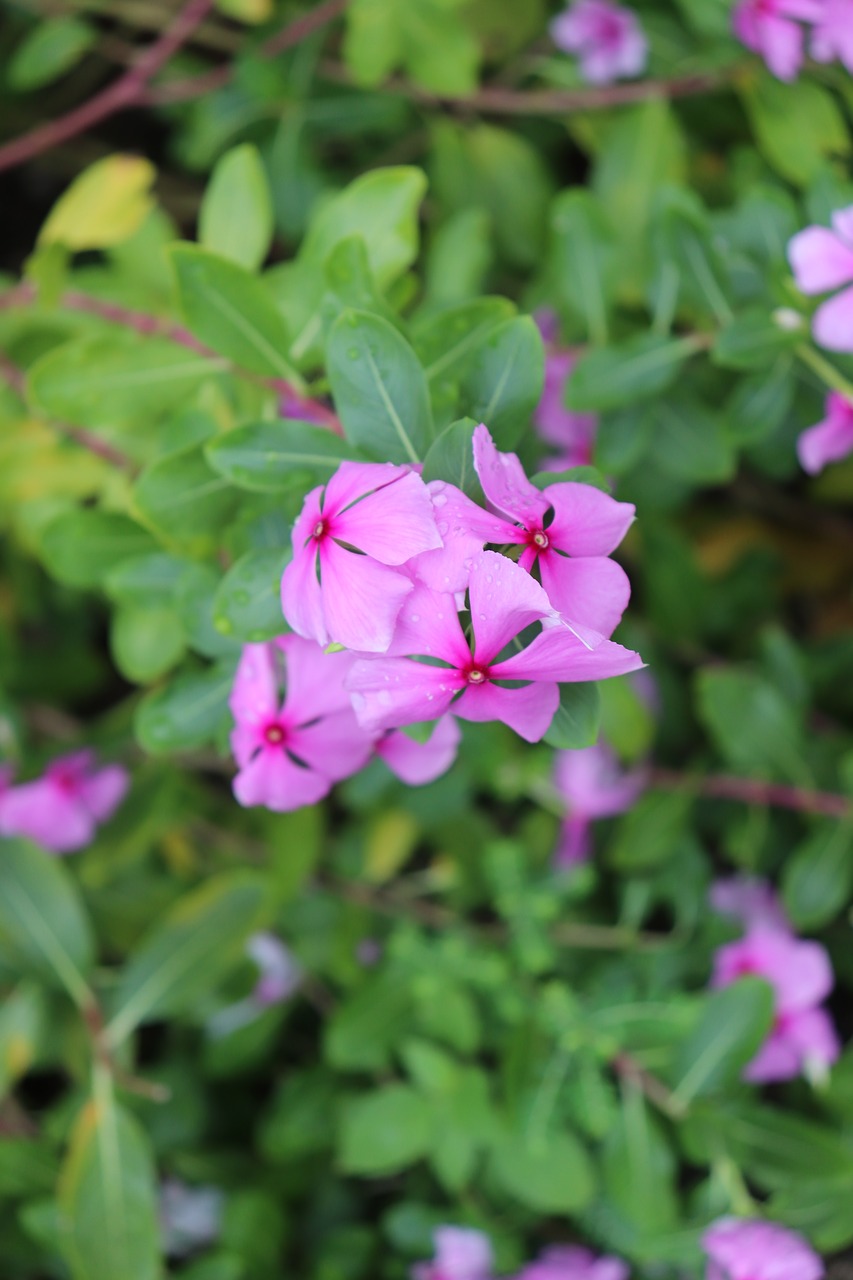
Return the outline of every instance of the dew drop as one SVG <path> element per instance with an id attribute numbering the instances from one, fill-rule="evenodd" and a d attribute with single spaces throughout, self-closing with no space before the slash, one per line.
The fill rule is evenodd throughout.
<path id="1" fill-rule="evenodd" d="M 440 508 L 446 504 L 447 500 L 446 496 L 440 493 L 433 496 L 433 505 Z"/>
<path id="2" fill-rule="evenodd" d="M 447 521 L 441 521 L 437 523 L 437 527 L 438 531 L 441 536 L 446 536 L 449 528 Z"/>

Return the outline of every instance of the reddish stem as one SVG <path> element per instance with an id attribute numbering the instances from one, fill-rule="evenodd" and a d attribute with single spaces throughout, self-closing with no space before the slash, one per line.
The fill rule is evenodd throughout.
<path id="1" fill-rule="evenodd" d="M 0 171 L 11 168 L 82 133 L 115 113 L 141 101 L 148 81 L 177 51 L 213 7 L 213 0 L 189 0 L 174 22 L 160 37 L 144 50 L 124 75 L 90 99 L 65 115 L 40 126 L 0 148 Z"/>
<path id="2" fill-rule="evenodd" d="M 853 817 L 853 801 L 842 795 L 810 790 L 799 787 L 728 775 L 715 775 L 703 777 L 691 777 L 672 770 L 655 768 L 650 775 L 651 786 L 665 789 L 685 788 L 706 797 L 728 799 L 752 805 L 779 807 L 809 814 L 840 818 Z"/>

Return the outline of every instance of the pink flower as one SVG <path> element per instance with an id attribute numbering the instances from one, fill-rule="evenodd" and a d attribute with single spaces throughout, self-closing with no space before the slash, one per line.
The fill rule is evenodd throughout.
<path id="1" fill-rule="evenodd" d="M 356 661 L 347 679 L 359 721 L 370 733 L 436 718 L 452 708 L 454 716 L 473 721 L 502 720 L 528 741 L 538 741 L 547 730 L 559 700 L 558 682 L 600 679 L 637 669 L 643 663 L 638 655 L 593 633 L 574 629 L 556 615 L 542 587 L 512 561 L 494 552 L 482 551 L 471 560 L 469 598 L 473 651 L 461 626 L 454 597 L 418 585 L 403 606 L 388 657 Z M 502 660 L 499 655 L 527 626 L 545 622 L 543 630 L 523 649 Z M 524 687 L 506 688 L 503 681 L 526 681 Z M 442 665 L 428 665 L 417 657 L 438 660 Z"/>
<path id="2" fill-rule="evenodd" d="M 779 931 L 789 931 L 789 923 L 776 892 L 770 884 L 757 878 L 745 876 L 738 876 L 716 881 L 712 886 L 709 895 L 709 903 L 718 913 L 736 918 L 747 928 L 757 925 L 764 925 Z"/>
<path id="3" fill-rule="evenodd" d="M 633 12 L 608 0 L 575 0 L 574 4 L 551 23 L 550 32 L 554 42 L 562 51 L 579 55 L 581 75 L 591 84 L 606 84 L 618 79 L 638 75 L 645 68 L 648 50 L 646 38 Z"/>
<path id="4" fill-rule="evenodd" d="M 324 427 L 338 435 L 342 434 L 340 422 L 334 412 L 320 401 L 304 397 L 298 394 L 288 386 L 279 398 L 279 411 L 282 418 L 311 423 Z"/>
<path id="5" fill-rule="evenodd" d="M 746 974 L 764 978 L 773 988 L 775 1000 L 775 1021 L 770 1035 L 744 1073 L 746 1079 L 761 1083 L 789 1079 L 806 1070 L 824 1071 L 839 1055 L 840 1047 L 829 1016 L 818 1006 L 831 990 L 835 980 L 826 950 L 817 943 L 799 940 L 786 931 L 763 924 L 753 924 L 743 938 L 719 949 L 715 957 L 712 987 L 724 987 Z"/>
<path id="6" fill-rule="evenodd" d="M 788 244 L 788 257 L 798 289 L 809 296 L 840 289 L 838 294 L 819 305 L 812 321 L 812 332 L 816 342 L 827 349 L 844 352 L 853 352 L 853 288 L 849 287 L 853 282 L 853 205 L 832 214 L 832 230 L 821 226 L 808 227 L 794 236 Z"/>
<path id="7" fill-rule="evenodd" d="M 300 635 L 325 645 L 332 641 L 365 653 L 386 651 L 402 602 L 412 589 L 412 581 L 398 568 L 415 555 L 442 546 L 428 492 L 419 476 L 403 465 L 343 462 L 327 484 L 309 492 L 292 534 L 294 558 L 282 577 L 282 606 L 289 625 Z"/>
<path id="8" fill-rule="evenodd" d="M 740 1220 L 726 1217 L 713 1224 L 704 1234 L 702 1243 L 708 1259 L 707 1280 L 819 1280 L 825 1273 L 821 1259 L 801 1236 L 777 1224 L 758 1220 Z"/>
<path id="9" fill-rule="evenodd" d="M 413 1280 L 490 1280 L 492 1275 L 493 1259 L 491 1243 L 485 1234 L 474 1229 L 451 1226 L 441 1226 L 433 1233 L 435 1256 L 431 1262 L 417 1264 L 412 1270 Z"/>
<path id="10" fill-rule="evenodd" d="M 740 0 L 733 14 L 733 28 L 736 36 L 745 46 L 762 57 L 769 69 L 779 80 L 790 81 L 795 79 L 803 62 L 805 30 L 799 23 L 817 20 L 821 16 L 822 0 Z"/>
<path id="11" fill-rule="evenodd" d="M 576 413 L 565 406 L 565 392 L 567 384 L 578 358 L 577 352 L 560 349 L 546 354 L 544 388 L 538 405 L 533 415 L 533 421 L 542 439 L 560 450 L 557 456 L 548 459 L 544 465 L 546 470 L 565 470 L 591 464 L 598 419 L 596 415 Z"/>
<path id="12" fill-rule="evenodd" d="M 853 74 L 853 17 L 850 0 L 824 0 L 820 15 L 816 20 L 811 39 L 811 54 L 816 61 L 824 63 L 837 59 L 844 65 L 847 71 Z"/>
<path id="13" fill-rule="evenodd" d="M 629 1268 L 625 1262 L 614 1257 L 598 1257 L 586 1248 L 575 1246 L 555 1246 L 545 1250 L 536 1261 L 527 1265 L 517 1276 L 515 1280 L 628 1280 Z"/>
<path id="14" fill-rule="evenodd" d="M 587 860 L 591 853 L 591 824 L 593 820 L 622 813 L 631 807 L 647 784 L 645 770 L 622 772 L 612 751 L 605 744 L 597 744 L 584 749 L 559 751 L 556 756 L 555 781 L 557 789 L 567 803 L 567 812 L 555 858 L 558 866 L 569 866 Z"/>
<path id="15" fill-rule="evenodd" d="M 234 795 L 244 806 L 261 805 L 276 811 L 288 811 L 317 802 L 329 792 L 333 783 L 359 770 L 371 755 L 372 741 L 358 727 L 342 682 L 352 663 L 352 656 L 345 653 L 326 654 L 314 643 L 296 636 L 283 636 L 270 643 L 244 646 L 229 703 L 236 723 L 230 743 L 240 769 L 234 781 Z M 282 703 L 279 692 L 281 659 L 285 665 L 286 692 Z"/>
<path id="16" fill-rule="evenodd" d="M 0 801 L 0 835 L 23 836 L 55 853 L 69 853 L 83 848 L 92 842 L 98 825 L 107 821 L 117 809 L 129 786 L 128 772 L 118 764 L 96 769 L 92 751 L 85 750 L 54 760 L 40 779 L 8 788 Z"/>
<path id="17" fill-rule="evenodd" d="M 433 781 L 447 771 L 455 760 L 461 735 L 459 728 L 452 716 L 443 716 L 435 725 L 429 738 L 423 742 L 415 740 L 400 730 L 392 730 L 376 741 L 375 750 L 386 765 L 400 780 L 410 786 L 421 786 Z"/>
<path id="18" fill-rule="evenodd" d="M 563 617 L 608 637 L 620 620 L 630 596 L 630 585 L 623 568 L 608 558 L 634 520 L 635 506 L 617 502 L 593 486 L 572 482 L 556 483 L 541 491 L 528 480 L 516 454 L 498 452 L 486 427 L 479 424 L 473 435 L 474 465 L 493 513 L 485 511 L 456 489 L 440 482 L 430 485 L 444 547 L 417 558 L 411 569 L 434 590 L 459 591 L 466 587 L 468 568 L 474 554 L 486 544 L 512 544 L 523 548 L 518 564 L 530 573 L 536 566 L 550 603 Z"/>
<path id="19" fill-rule="evenodd" d="M 829 463 L 841 460 L 853 452 L 853 403 L 840 393 L 833 391 L 827 395 L 825 405 L 826 418 L 801 433 L 797 445 L 798 457 L 804 470 L 811 474 L 817 474 Z"/>
<path id="20" fill-rule="evenodd" d="M 276 935 L 267 932 L 251 935 L 246 946 L 247 953 L 258 969 L 260 975 L 250 998 L 259 1006 L 266 1007 L 284 1002 L 297 990 L 302 979 L 302 970 L 292 953 Z"/>

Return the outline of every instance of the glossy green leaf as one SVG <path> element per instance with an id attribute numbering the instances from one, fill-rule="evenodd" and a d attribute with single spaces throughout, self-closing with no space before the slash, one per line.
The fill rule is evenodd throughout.
<path id="1" fill-rule="evenodd" d="M 346 441 L 327 430 L 305 422 L 286 420 L 282 421 L 252 423 L 238 427 L 218 437 L 206 447 L 206 458 L 214 470 L 240 488 L 273 493 L 297 489 L 305 490 L 329 478 L 343 460 L 359 460 L 362 455 Z"/>
<path id="2" fill-rule="evenodd" d="M 120 1044 L 138 1025 L 192 1008 L 200 996 L 217 985 L 242 957 L 245 941 L 260 925 L 267 890 L 262 879 L 249 873 L 237 872 L 219 875 L 184 897 L 143 938 L 123 971 L 114 994 L 112 1017 L 106 1030 L 112 1045 Z"/>
<path id="3" fill-rule="evenodd" d="M 39 978 L 52 987 L 64 988 L 78 1005 L 85 1006 L 91 1002 L 87 979 L 94 963 L 95 947 L 90 924 L 73 880 L 61 862 L 25 840 L 0 838 L 0 942 L 23 971 Z"/>
<path id="4" fill-rule="evenodd" d="M 780 775 L 793 779 L 799 777 L 802 739 L 798 714 L 777 689 L 761 676 L 746 670 L 706 668 L 697 677 L 698 713 L 715 743 L 729 764 L 749 775 L 768 776 Z"/>
<path id="5" fill-rule="evenodd" d="M 572 1133 L 551 1128 L 546 1135 L 509 1134 L 498 1142 L 492 1154 L 492 1172 L 504 1190 L 519 1203 L 540 1214 L 572 1214 L 585 1207 L 593 1197 L 595 1186 L 593 1167 L 585 1148 Z"/>
<path id="6" fill-rule="evenodd" d="M 48 1028 L 48 1007 L 43 988 L 35 982 L 22 982 L 5 998 L 0 1010 L 0 1099 L 4 1098 L 9 1088 L 28 1072 L 39 1054 Z"/>
<path id="7" fill-rule="evenodd" d="M 675 1183 L 678 1161 L 661 1125 L 638 1089 L 623 1090 L 622 1104 L 607 1135 L 602 1152 L 602 1184 L 607 1200 L 632 1227 L 640 1239 L 650 1239 L 675 1229 L 680 1217 Z"/>
<path id="8" fill-rule="evenodd" d="M 110 651 L 119 671 L 130 681 L 142 684 L 152 681 L 173 668 L 183 657 L 185 650 L 185 635 L 180 616 L 169 606 L 127 604 L 117 609 L 113 615 L 110 631 Z"/>
<path id="9" fill-rule="evenodd" d="M 6 82 L 14 91 L 29 91 L 48 84 L 72 69 L 97 40 L 97 30 L 87 22 L 75 16 L 69 15 L 45 20 L 36 25 L 16 48 L 6 71 Z"/>
<path id="10" fill-rule="evenodd" d="M 214 622 L 218 630 L 243 642 L 252 643 L 268 640 L 289 630 L 282 613 L 281 596 L 281 581 L 284 570 L 291 557 L 290 546 L 283 549 L 257 550 L 250 551 L 233 565 L 225 576 L 217 590 L 213 606 Z"/>
<path id="11" fill-rule="evenodd" d="M 577 749 L 593 745 L 597 739 L 601 715 L 601 700 L 598 684 L 585 682 L 560 684 L 560 703 L 544 739 L 550 746 L 560 749 Z"/>
<path id="12" fill-rule="evenodd" d="M 487 425 L 498 448 L 502 450 L 510 449 L 520 440 L 541 397 L 544 377 L 544 346 L 537 326 L 530 317 L 520 317 L 505 322 L 484 338 L 465 360 L 460 379 L 462 410 L 466 416 Z"/>
<path id="13" fill-rule="evenodd" d="M 595 196 L 584 190 L 569 189 L 558 196 L 552 207 L 551 267 L 560 299 L 564 307 L 582 322 L 590 339 L 599 342 L 606 340 L 614 270 L 613 236 L 605 213 Z"/>
<path id="14" fill-rule="evenodd" d="M 100 585 L 106 575 L 124 560 L 154 551 L 157 545 L 147 531 L 125 516 L 94 510 L 74 510 L 59 517 L 49 525 L 42 536 L 41 550 L 47 569 L 61 581 L 75 587 L 94 587 Z"/>
<path id="15" fill-rule="evenodd" d="M 459 14 L 461 0 L 423 0 L 415 6 L 404 0 L 354 0 L 347 8 L 347 32 L 344 47 L 346 60 L 358 84 L 366 86 L 378 85 L 399 63 L 404 63 L 414 82 L 435 93 L 455 95 L 469 93 L 476 87 L 477 71 L 481 56 L 479 45 Z"/>
<path id="16" fill-rule="evenodd" d="M 811 79 L 801 78 L 795 83 L 784 83 L 765 71 L 751 79 L 743 88 L 742 97 L 754 131 L 759 150 L 772 167 L 785 178 L 798 185 L 805 185 L 819 173 L 826 157 L 847 156 L 850 152 L 850 137 L 842 114 L 830 91 Z"/>
<path id="17" fill-rule="evenodd" d="M 404 1039 L 411 1025 L 413 1014 L 412 1006 L 411 979 L 397 971 L 391 970 L 372 977 L 335 1012 L 327 1025 L 325 1043 L 326 1057 L 331 1064 L 341 1070 L 381 1070 L 388 1062 L 391 1049 Z"/>
<path id="18" fill-rule="evenodd" d="M 132 501 L 134 512 L 142 522 L 149 526 L 166 542 L 193 552 L 203 552 L 217 540 L 235 509 L 238 495 L 227 479 L 212 469 L 200 449 L 194 448 L 181 453 L 172 454 L 153 463 L 143 471 L 132 490 Z"/>
<path id="19" fill-rule="evenodd" d="M 570 408 L 585 412 L 620 408 L 663 392 L 677 379 L 685 361 L 697 350 L 694 338 L 671 338 L 645 333 L 634 337 L 616 346 L 590 351 L 582 356 L 575 367 L 567 390 L 567 402 Z"/>
<path id="20" fill-rule="evenodd" d="M 715 363 L 728 368 L 748 370 L 770 366 L 782 354 L 793 349 L 803 338 L 802 332 L 792 331 L 776 323 L 772 315 L 765 310 L 751 309 L 739 315 L 719 331 L 711 351 L 711 356 Z"/>
<path id="21" fill-rule="evenodd" d="M 839 914 L 850 899 L 853 888 L 853 832 L 849 821 L 824 819 L 787 859 L 784 867 L 782 885 L 785 907 L 792 924 L 799 930 L 810 930 L 826 924 Z"/>
<path id="22" fill-rule="evenodd" d="M 251 271 L 257 269 L 267 256 L 274 232 L 272 200 L 264 167 L 256 147 L 247 143 L 227 151 L 217 162 L 201 203 L 198 228 L 199 242 L 203 247 Z"/>
<path id="23" fill-rule="evenodd" d="M 687 1107 L 695 1098 L 718 1090 L 740 1078 L 744 1068 L 755 1055 L 772 1027 L 774 1015 L 774 994 L 771 985 L 757 977 L 746 977 L 706 997 L 704 1011 L 695 1029 L 679 1046 L 673 1063 L 674 1097 L 680 1106 Z"/>
<path id="24" fill-rule="evenodd" d="M 225 661 L 202 673 L 183 675 L 149 695 L 139 704 L 134 720 L 136 736 L 144 750 L 154 753 L 189 750 L 209 742 L 228 721 L 228 698 L 233 682 L 235 661 Z"/>
<path id="25" fill-rule="evenodd" d="M 473 432 L 478 424 L 473 419 L 467 418 L 450 424 L 438 437 L 430 448 L 424 461 L 423 478 L 425 482 L 444 481 L 458 488 L 475 502 L 485 506 L 485 498 L 474 465 L 472 445 Z"/>
<path id="26" fill-rule="evenodd" d="M 328 371 L 337 410 L 349 441 L 377 459 L 399 463 L 417 463 L 425 456 L 433 437 L 433 426 L 424 373 L 413 350 L 402 336 L 386 321 L 364 312 L 348 311 L 341 316 L 330 332 L 327 351 Z"/>
<path id="27" fill-rule="evenodd" d="M 431 1136 L 429 1103 L 412 1088 L 399 1084 L 388 1084 L 348 1103 L 344 1109 L 341 1122 L 339 1150 L 339 1162 L 344 1173 L 376 1177 L 397 1173 L 418 1161 L 428 1152 Z"/>
<path id="28" fill-rule="evenodd" d="M 659 866 L 675 856 L 686 836 L 691 802 L 690 795 L 680 792 L 662 792 L 650 791 L 645 794 L 630 811 L 621 818 L 608 850 L 608 860 L 614 868 L 627 873 L 635 873 Z"/>

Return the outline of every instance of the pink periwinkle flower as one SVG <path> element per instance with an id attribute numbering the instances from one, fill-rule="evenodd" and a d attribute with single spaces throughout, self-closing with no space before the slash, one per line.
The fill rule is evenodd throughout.
<path id="1" fill-rule="evenodd" d="M 284 1002 L 291 997 L 300 985 L 303 975 L 302 969 L 293 954 L 276 935 L 268 932 L 261 932 L 251 936 L 246 945 L 246 952 L 258 968 L 258 980 L 251 994 L 251 999 L 258 1005 L 264 1008 Z"/>
<path id="2" fill-rule="evenodd" d="M 803 62 L 805 29 L 800 23 L 814 21 L 821 16 L 822 0 L 740 0 L 733 13 L 732 22 L 735 35 L 747 48 L 761 56 L 774 76 L 783 81 L 792 81 L 796 78 Z"/>
<path id="3" fill-rule="evenodd" d="M 832 229 L 821 226 L 811 226 L 796 234 L 788 244 L 788 257 L 798 289 L 803 293 L 810 296 L 841 289 L 837 294 L 820 305 L 813 316 L 812 333 L 816 342 L 827 349 L 842 352 L 853 352 L 853 229 L 853 205 L 832 214 Z"/>
<path id="4" fill-rule="evenodd" d="M 767 882 L 756 877 L 736 876 L 716 881 L 710 888 L 709 901 L 714 910 L 720 914 L 738 919 L 746 928 L 762 925 L 780 931 L 790 930 L 787 917 L 775 889 Z"/>
<path id="5" fill-rule="evenodd" d="M 825 1273 L 822 1261 L 803 1237 L 778 1224 L 759 1220 L 743 1220 L 725 1218 L 713 1224 L 703 1235 L 702 1242 L 708 1261 L 706 1280 L 821 1280 Z"/>
<path id="6" fill-rule="evenodd" d="M 609 1256 L 597 1256 L 588 1249 L 578 1246 L 554 1246 L 545 1250 L 537 1260 L 523 1268 L 515 1280 L 628 1280 L 629 1268 L 625 1261 Z"/>
<path id="7" fill-rule="evenodd" d="M 823 64 L 838 59 L 849 73 L 853 74 L 853 11 L 850 0 L 823 0 L 821 11 L 813 29 L 810 49 L 812 57 Z"/>
<path id="8" fill-rule="evenodd" d="M 798 939 L 786 931 L 763 924 L 754 924 L 743 938 L 719 949 L 715 956 L 712 987 L 724 987 L 746 975 L 755 975 L 767 981 L 773 988 L 775 1000 L 775 1021 L 769 1037 L 744 1072 L 744 1078 L 756 1082 L 773 1082 L 792 1078 L 804 1072 L 823 1073 L 839 1057 L 840 1047 L 831 1019 L 819 1005 L 832 989 L 834 978 L 828 955 L 820 944 Z"/>
<path id="9" fill-rule="evenodd" d="M 633 504 L 620 503 L 593 486 L 575 482 L 559 482 L 540 490 L 527 479 L 517 455 L 498 451 L 486 426 L 480 423 L 473 435 L 474 464 L 491 511 L 482 509 L 459 490 L 438 480 L 429 486 L 444 547 L 418 557 L 410 567 L 430 589 L 452 592 L 464 590 L 473 556 L 486 545 L 515 545 L 522 548 L 518 563 L 527 572 L 536 568 L 551 604 L 564 618 L 608 637 L 619 622 L 630 597 L 630 583 L 622 567 L 608 557 L 623 538 L 636 513 Z"/>
<path id="10" fill-rule="evenodd" d="M 318 802 L 328 793 L 334 783 L 361 769 L 371 754 L 372 740 L 358 726 L 342 681 L 352 665 L 352 655 L 342 652 L 326 654 L 316 643 L 290 634 L 268 643 L 245 645 L 238 667 L 229 703 L 236 724 L 230 742 L 239 770 L 234 782 L 234 795 L 243 806 L 262 805 L 276 811 L 288 811 Z M 279 691 L 282 681 L 286 689 L 283 701 Z"/>
<path id="11" fill-rule="evenodd" d="M 489 1237 L 478 1230 L 453 1226 L 441 1226 L 435 1230 L 433 1238 L 435 1255 L 432 1261 L 415 1265 L 412 1270 L 413 1280 L 491 1280 L 493 1264 L 493 1253 Z"/>
<path id="12" fill-rule="evenodd" d="M 631 808 L 647 784 L 647 772 L 642 769 L 626 772 L 621 769 L 613 752 L 604 744 L 596 744 L 585 749 L 557 751 L 555 765 L 555 786 L 568 807 L 555 857 L 557 866 L 571 866 L 587 860 L 591 854 L 591 825 L 594 820 L 619 814 Z"/>
<path id="13" fill-rule="evenodd" d="M 390 730 L 375 742 L 375 752 L 401 781 L 410 786 L 420 786 L 432 782 L 447 771 L 456 759 L 461 734 L 458 726 L 452 716 L 448 715 L 438 720 L 426 742 L 417 741 L 400 730 Z"/>
<path id="14" fill-rule="evenodd" d="M 129 783 L 127 771 L 117 764 L 96 768 L 94 753 L 84 750 L 57 759 L 50 764 L 41 778 L 15 786 L 8 786 L 0 799 L 0 835 L 26 837 L 53 853 L 64 854 L 80 850 L 92 842 L 98 826 L 110 818 L 125 796 Z"/>
<path id="15" fill-rule="evenodd" d="M 294 556 L 282 579 L 282 606 L 287 623 L 301 636 L 325 645 L 332 641 L 363 652 L 384 652 L 388 647 L 402 602 L 412 590 L 412 580 L 399 568 L 415 555 L 442 546 L 429 494 L 421 478 L 408 467 L 385 464 L 343 462 L 325 486 L 316 487 L 307 496 L 292 535 Z"/>
<path id="16" fill-rule="evenodd" d="M 648 53 L 647 41 L 636 16 L 631 10 L 607 0 L 576 0 L 571 6 L 551 23 L 550 32 L 554 43 L 563 51 L 578 55 L 583 79 L 592 84 L 608 84 L 618 79 L 639 75 L 645 67 Z"/>
<path id="17" fill-rule="evenodd" d="M 797 441 L 797 452 L 802 468 L 810 474 L 818 474 L 827 464 L 844 459 L 853 452 L 853 403 L 842 394 L 832 391 L 827 395 L 825 405 L 825 418 L 802 433 Z"/>
<path id="18" fill-rule="evenodd" d="M 597 415 L 574 412 L 565 405 L 566 387 L 578 358 L 577 352 L 563 349 L 546 353 L 544 385 L 542 395 L 533 415 L 533 421 L 541 438 L 559 451 L 556 455 L 547 459 L 544 464 L 545 470 L 565 470 L 591 464 L 598 421 Z"/>
<path id="19" fill-rule="evenodd" d="M 370 733 L 434 719 L 452 709 L 454 716 L 473 721 L 503 721 L 528 741 L 538 741 L 547 730 L 559 702 L 558 682 L 593 680 L 626 673 L 643 665 L 641 657 L 593 632 L 569 625 L 556 614 L 543 588 L 517 564 L 497 553 L 482 550 L 472 558 L 468 591 L 473 648 L 462 630 L 455 597 L 418 585 L 403 605 L 388 656 L 356 661 L 346 680 L 360 724 Z M 545 625 L 526 647 L 504 659 L 498 655 L 527 628 L 537 623 Z M 526 681 L 522 687 L 506 688 L 506 682 Z"/>

